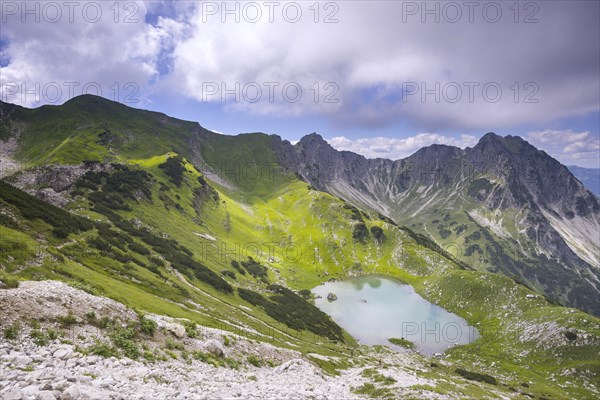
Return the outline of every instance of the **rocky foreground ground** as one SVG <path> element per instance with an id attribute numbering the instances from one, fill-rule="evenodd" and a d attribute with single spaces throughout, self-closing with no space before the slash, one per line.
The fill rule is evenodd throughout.
<path id="1" fill-rule="evenodd" d="M 85 356 L 73 350 L 73 346 L 56 344 L 42 348 L 27 344 L 17 345 L 4 344 L 0 349 L 0 358 L 4 367 L 0 375 L 1 397 L 6 400 L 35 399 L 209 399 L 237 398 L 242 399 L 278 399 L 295 398 L 318 399 L 342 399 L 358 397 L 350 391 L 350 383 L 358 380 L 350 374 L 344 380 L 328 378 L 319 370 L 305 361 L 298 359 L 288 361 L 275 368 L 255 368 L 242 371 L 222 367 L 218 368 L 198 361 L 185 362 L 174 360 L 149 364 L 126 359 L 104 358 L 96 356 Z"/>
<path id="2" fill-rule="evenodd" d="M 277 348 L 266 343 L 259 343 L 214 329 L 202 328 L 202 334 L 197 336 L 182 321 L 155 315 L 145 315 L 139 326 L 155 329 L 150 339 L 135 347 L 132 332 L 109 321 L 140 321 L 140 316 L 119 303 L 106 298 L 94 296 L 60 282 L 46 281 L 42 282 L 22 282 L 19 288 L 0 290 L 0 326 L 4 333 L 0 343 L 0 398 L 6 400 L 33 399 L 336 399 L 363 398 L 355 389 L 368 381 L 364 373 L 367 365 L 343 370 L 339 376 L 328 375 L 298 352 Z M 394 379 L 386 390 L 395 394 L 416 394 L 414 385 L 435 384 L 418 376 L 406 366 L 414 361 L 408 354 L 395 356 L 395 363 L 384 371 Z M 110 342 L 121 345 L 119 352 Z M 135 354 L 134 360 L 122 354 Z M 437 396 L 432 391 L 426 397 Z"/>

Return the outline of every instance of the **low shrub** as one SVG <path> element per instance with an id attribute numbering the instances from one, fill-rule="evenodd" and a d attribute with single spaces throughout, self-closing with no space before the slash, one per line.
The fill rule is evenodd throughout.
<path id="1" fill-rule="evenodd" d="M 122 350 L 124 355 L 132 359 L 136 359 L 140 357 L 141 353 L 138 347 L 136 342 L 137 338 L 137 332 L 134 326 L 130 325 L 126 327 L 123 327 L 117 324 L 115 324 L 109 334 L 109 336 L 113 344 L 118 348 Z"/>
<path id="2" fill-rule="evenodd" d="M 249 256 L 247 261 L 242 261 L 241 264 L 253 277 L 258 278 L 267 278 L 267 268 Z"/>
<path id="3" fill-rule="evenodd" d="M 183 181 L 184 173 L 186 170 L 182 156 L 175 156 L 167 159 L 165 163 L 159 165 L 158 167 L 163 170 L 165 174 L 169 177 L 170 181 L 178 187 L 180 187 Z"/>
<path id="4" fill-rule="evenodd" d="M 156 322 L 140 314 L 138 317 L 139 327 L 141 332 L 146 335 L 150 336 L 154 336 L 158 326 Z"/>
<path id="5" fill-rule="evenodd" d="M 16 340 L 19 336 L 21 332 L 21 326 L 18 322 L 14 322 L 13 324 L 5 328 L 4 331 L 3 335 L 6 340 Z"/>
<path id="6" fill-rule="evenodd" d="M 38 329 L 33 329 L 30 331 L 30 335 L 36 345 L 41 346 L 47 346 L 49 343 L 49 339 L 45 332 L 42 331 Z"/>
<path id="7" fill-rule="evenodd" d="M 381 245 L 385 240 L 385 236 L 384 232 L 382 228 L 378 226 L 372 226 L 370 230 L 375 240 L 376 244 Z"/>
<path id="8" fill-rule="evenodd" d="M 67 328 L 77 323 L 77 320 L 75 316 L 72 312 L 73 311 L 69 311 L 67 315 L 61 316 L 58 317 L 57 320 L 61 326 L 61 327 L 66 328 Z"/>
<path id="9" fill-rule="evenodd" d="M 223 275 L 230 278 L 235 279 L 236 279 L 236 274 L 232 271 L 226 270 L 222 270 L 221 273 Z"/>
<path id="10" fill-rule="evenodd" d="M 389 338 L 388 341 L 393 344 L 406 348 L 412 349 L 415 347 L 414 343 L 406 339 L 402 338 Z"/>
<path id="11" fill-rule="evenodd" d="M 251 355 L 247 357 L 247 362 L 252 365 L 256 367 L 261 367 L 263 363 L 261 359 L 254 355 Z"/>
<path id="12" fill-rule="evenodd" d="M 97 341 L 87 349 L 89 353 L 95 355 L 107 358 L 112 357 L 119 357 L 119 352 L 115 347 L 103 342 Z"/>
<path id="13" fill-rule="evenodd" d="M 0 289 L 11 289 L 18 288 L 19 284 L 19 280 L 7 274 L 3 273 L 0 270 Z"/>
<path id="14" fill-rule="evenodd" d="M 262 307 L 269 316 L 295 330 L 307 330 L 319 335 L 327 337 L 335 341 L 343 341 L 343 337 L 341 328 L 331 320 L 329 316 L 315 306 L 285 287 L 278 285 L 269 285 L 268 290 L 275 293 L 269 300 L 260 294 L 250 290 L 242 288 L 238 288 L 238 293 L 240 297 L 255 306 Z"/>
<path id="15" fill-rule="evenodd" d="M 354 226 L 354 227 L 352 235 L 354 241 L 365 244 L 369 235 L 369 231 L 364 223 L 359 223 Z"/>
<path id="16" fill-rule="evenodd" d="M 238 262 L 232 259 L 231 264 L 240 274 L 245 275 L 246 273 L 246 271 L 240 266 L 239 262 Z"/>
<path id="17" fill-rule="evenodd" d="M 488 383 L 494 385 L 498 384 L 497 383 L 497 379 L 489 375 L 475 372 L 468 371 L 460 368 L 458 368 L 454 371 L 466 379 L 476 381 Z"/>
<path id="18" fill-rule="evenodd" d="M 191 338 L 197 338 L 198 336 L 197 325 L 193 322 L 189 321 L 185 321 L 184 323 L 184 327 L 187 335 Z"/>

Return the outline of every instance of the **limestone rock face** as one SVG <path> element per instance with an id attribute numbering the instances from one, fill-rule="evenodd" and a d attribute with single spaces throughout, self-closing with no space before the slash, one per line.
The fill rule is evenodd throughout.
<path id="1" fill-rule="evenodd" d="M 462 149 L 451 146 L 436 144 L 420 149 L 410 156 L 401 160 L 369 159 L 348 151 L 338 151 L 319 135 L 314 132 L 293 145 L 277 136 L 272 136 L 272 144 L 280 164 L 315 188 L 337 196 L 357 207 L 377 211 L 390 222 L 402 225 L 434 239 L 441 248 L 448 249 L 448 243 L 462 243 L 462 237 L 478 237 L 459 249 L 453 247 L 449 250 L 465 263 L 476 269 L 503 273 L 539 288 L 541 292 L 557 302 L 600 315 L 600 201 L 561 163 L 518 136 L 500 136 L 490 132 L 484 135 L 474 147 Z"/>

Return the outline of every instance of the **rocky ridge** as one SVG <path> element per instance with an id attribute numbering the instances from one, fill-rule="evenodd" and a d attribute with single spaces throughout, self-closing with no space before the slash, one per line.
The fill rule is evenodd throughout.
<path id="1" fill-rule="evenodd" d="M 500 272 L 526 283 L 559 303 L 579 308 L 600 316 L 600 202 L 561 163 L 517 136 L 502 137 L 492 133 L 485 134 L 476 146 L 464 149 L 443 145 L 431 145 L 402 160 L 368 159 L 355 153 L 336 150 L 319 135 L 314 133 L 304 137 L 294 145 L 276 136 L 271 137 L 278 162 L 317 189 L 329 192 L 358 207 L 374 210 L 433 239 L 440 245 L 476 269 Z M 476 257 L 465 239 L 468 234 L 485 235 Z M 445 221 L 463 226 L 463 230 L 455 234 L 445 226 Z M 485 216 L 474 220 L 477 215 Z"/>

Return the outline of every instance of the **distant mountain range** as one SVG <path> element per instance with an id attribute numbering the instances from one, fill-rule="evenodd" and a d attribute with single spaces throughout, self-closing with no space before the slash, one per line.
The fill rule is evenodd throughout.
<path id="1" fill-rule="evenodd" d="M 597 196 L 600 197 L 600 168 L 585 168 L 572 165 L 567 166 L 574 176 L 578 179 L 583 183 L 585 187 Z"/>
<path id="2" fill-rule="evenodd" d="M 503 273 L 544 293 L 554 300 L 600 314 L 600 201 L 579 182 L 567 168 L 544 152 L 537 149 L 518 136 L 501 137 L 488 132 L 474 148 L 463 149 L 442 145 L 427 146 L 404 160 L 368 159 L 350 152 L 337 151 L 317 134 L 307 135 L 294 146 L 273 138 L 280 163 L 298 174 L 318 189 L 330 192 L 361 208 L 375 210 L 416 231 L 433 238 L 436 243 L 473 268 Z"/>

